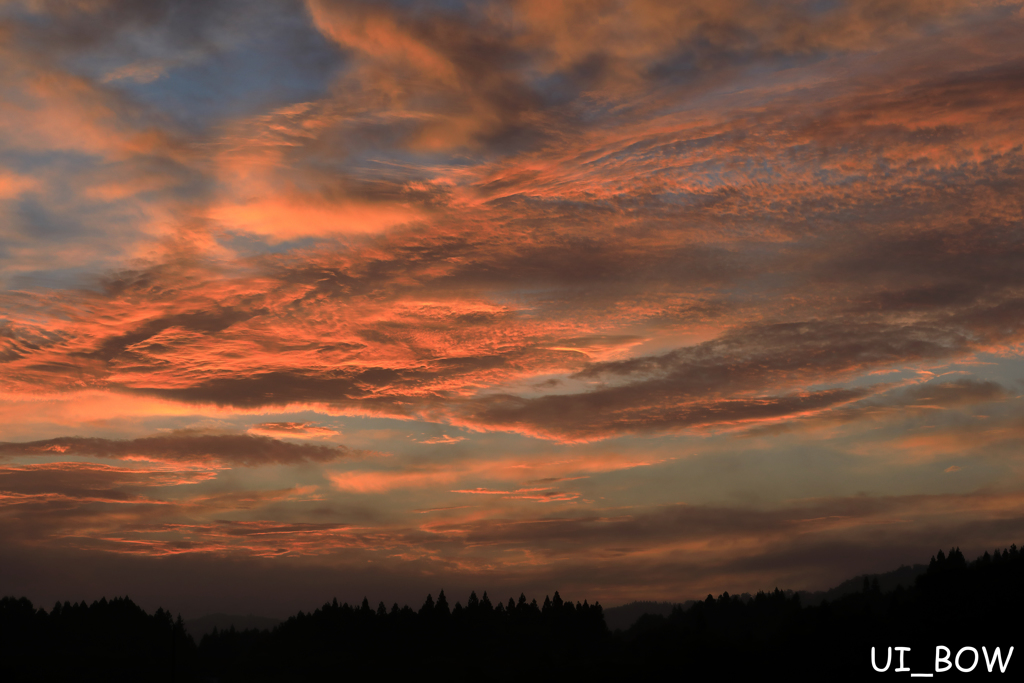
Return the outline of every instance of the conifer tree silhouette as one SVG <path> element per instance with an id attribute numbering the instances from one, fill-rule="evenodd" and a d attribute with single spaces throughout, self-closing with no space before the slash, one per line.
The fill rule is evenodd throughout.
<path id="1" fill-rule="evenodd" d="M 1016 547 L 990 549 L 969 562 L 958 546 L 936 553 L 927 570 L 910 585 L 883 593 L 879 577 L 857 577 L 854 587 L 867 580 L 866 588 L 816 606 L 803 606 L 799 593 L 758 591 L 753 600 L 724 593 L 684 608 L 677 605 L 667 617 L 644 617 L 623 635 L 608 633 L 601 603 L 564 601 L 559 591 L 543 598 L 543 609 L 523 594 L 487 610 L 490 600 L 471 592 L 475 617 L 458 602 L 446 622 L 441 616 L 449 604 L 442 590 L 436 601 L 429 595 L 418 613 L 394 603 L 388 615 L 383 601 L 372 611 L 367 598 L 353 606 L 333 600 L 311 613 L 298 613 L 272 631 L 214 630 L 195 645 L 180 618 L 161 608 L 150 616 L 127 598 L 55 603 L 49 614 L 25 599 L 0 598 L 0 677 L 5 681 L 39 680 L 38 662 L 46 662 L 48 680 L 167 681 L 173 674 L 180 681 L 318 681 L 336 677 L 339 660 L 352 677 L 373 677 L 384 660 L 396 675 L 413 676 L 426 669 L 447 670 L 458 661 L 465 679 L 515 680 L 529 675 L 534 665 L 546 680 L 657 680 L 668 664 L 677 674 L 682 661 L 695 679 L 735 680 L 757 672 L 784 670 L 791 680 L 862 680 L 871 674 L 865 654 L 871 647 L 899 641 L 915 648 L 942 641 L 988 646 L 987 657 L 1000 645 L 1005 660 L 1012 635 L 1019 632 L 1015 620 L 1024 607 L 1024 554 Z M 798 661 L 791 658 L 792 646 L 798 643 L 802 653 Z M 816 674 L 806 679 L 794 665 Z M 529 653 L 529 657 L 507 657 L 508 652 Z M 463 644 L 458 654 L 450 643 Z"/>
<path id="2" fill-rule="evenodd" d="M 434 610 L 435 617 L 442 619 L 447 619 L 451 614 L 451 612 L 444 593 L 443 588 L 439 594 Z"/>
<path id="3" fill-rule="evenodd" d="M 431 594 L 428 594 L 424 603 L 418 612 L 419 616 L 428 619 L 432 617 L 434 612 L 435 604 Z"/>

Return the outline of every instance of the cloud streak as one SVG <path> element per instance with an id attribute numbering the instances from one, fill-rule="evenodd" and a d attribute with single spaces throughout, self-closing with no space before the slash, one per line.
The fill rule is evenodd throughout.
<path id="1" fill-rule="evenodd" d="M 60 437 L 41 441 L 17 443 L 0 443 L 0 456 L 51 455 L 55 454 L 142 461 L 174 463 L 219 463 L 229 466 L 256 467 L 266 465 L 317 463 L 327 463 L 354 456 L 354 452 L 342 446 L 288 443 L 265 436 L 244 434 L 197 434 L 188 432 L 126 440 L 114 440 L 92 437 Z"/>

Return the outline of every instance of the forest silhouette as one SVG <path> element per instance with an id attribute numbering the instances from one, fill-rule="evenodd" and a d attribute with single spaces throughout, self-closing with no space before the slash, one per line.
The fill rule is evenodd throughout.
<path id="1" fill-rule="evenodd" d="M 601 605 L 563 600 L 557 591 L 540 604 L 525 597 L 492 603 L 486 592 L 450 607 L 445 591 L 427 597 L 421 608 L 330 602 L 310 613 L 300 612 L 270 630 L 214 630 L 196 642 L 180 619 L 161 609 L 150 615 L 127 598 L 57 604 L 48 613 L 24 598 L 0 598 L 0 678 L 6 681 L 316 681 L 363 676 L 379 678 L 403 675 L 457 680 L 641 680 L 647 677 L 710 678 L 780 674 L 791 680 L 860 680 L 894 673 L 892 665 L 884 675 L 871 668 L 870 648 L 879 650 L 878 665 L 885 663 L 887 648 L 910 647 L 905 659 L 914 672 L 933 672 L 935 645 L 945 645 L 955 654 L 962 646 L 1001 648 L 1004 658 L 1012 645 L 1019 649 L 1024 598 L 1024 553 L 1013 546 L 968 562 L 959 548 L 939 552 L 912 585 L 883 593 L 877 580 L 864 579 L 862 590 L 816 606 L 802 606 L 800 595 L 776 590 L 742 598 L 724 594 L 674 609 L 670 615 L 644 615 L 626 631 L 609 632 Z M 969 675 L 990 676 L 984 661 Z M 1012 658 L 1005 672 L 1014 673 L 1020 663 Z M 942 675 L 966 676 L 955 668 Z"/>

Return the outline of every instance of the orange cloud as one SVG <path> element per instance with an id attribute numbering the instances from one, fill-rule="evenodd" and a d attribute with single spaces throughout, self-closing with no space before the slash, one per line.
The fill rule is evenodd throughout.
<path id="1" fill-rule="evenodd" d="M 457 479 L 458 473 L 450 471 L 438 470 L 418 471 L 367 471 L 329 472 L 325 475 L 336 489 L 358 493 L 381 493 L 395 489 L 412 488 L 419 488 L 449 483 Z"/>
<path id="2" fill-rule="evenodd" d="M 465 440 L 465 437 L 451 437 L 445 434 L 438 437 L 433 437 L 425 439 L 419 441 L 419 443 L 432 445 L 435 444 L 454 444 Z"/>
<path id="3" fill-rule="evenodd" d="M 273 422 L 258 424 L 248 428 L 247 433 L 274 438 L 279 437 L 302 439 L 327 438 L 339 435 L 337 431 L 319 426 L 315 423 L 307 422 Z"/>
<path id="4" fill-rule="evenodd" d="M 325 475 L 336 489 L 361 493 L 382 493 L 399 489 L 442 487 L 460 481 L 466 482 L 482 480 L 533 484 L 512 489 L 495 489 L 481 487 L 452 490 L 456 493 L 470 493 L 500 496 L 507 499 L 536 500 L 549 502 L 574 500 L 580 497 L 580 493 L 557 491 L 549 486 L 536 486 L 536 484 L 547 484 L 584 479 L 592 474 L 612 472 L 661 464 L 676 458 L 672 457 L 653 458 L 612 451 L 558 459 L 542 456 L 537 458 L 505 457 L 482 460 L 462 461 L 431 466 L 412 466 L 401 469 L 377 470 L 327 471 Z"/>
<path id="5" fill-rule="evenodd" d="M 398 206 L 351 202 L 336 204 L 318 202 L 314 199 L 272 197 L 240 204 L 224 204 L 210 208 L 208 216 L 224 230 L 229 231 L 249 232 L 269 237 L 275 242 L 310 236 L 324 237 L 334 234 L 371 233 L 380 232 L 399 225 L 418 221 L 421 217 L 414 209 Z M 239 188 L 240 193 L 251 188 Z"/>
<path id="6" fill-rule="evenodd" d="M 40 183 L 38 179 L 30 176 L 21 175 L 5 171 L 0 171 L 0 200 L 10 199 L 16 197 L 24 192 L 35 190 L 40 187 Z"/>

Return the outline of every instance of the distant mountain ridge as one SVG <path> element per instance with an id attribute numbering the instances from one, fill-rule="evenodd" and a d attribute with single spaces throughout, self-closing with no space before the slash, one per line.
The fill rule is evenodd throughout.
<path id="1" fill-rule="evenodd" d="M 866 580 L 873 586 L 876 581 L 881 592 L 886 593 L 890 592 L 901 586 L 906 589 L 914 586 L 916 578 L 927 571 L 928 566 L 923 564 L 916 564 L 911 566 L 901 565 L 898 569 L 880 574 L 863 574 L 847 580 L 837 586 L 826 591 L 798 591 L 804 605 L 815 606 L 826 600 L 830 602 L 850 594 L 862 592 Z"/>
<path id="2" fill-rule="evenodd" d="M 610 631 L 620 630 L 625 631 L 631 626 L 642 616 L 646 615 L 669 616 L 674 608 L 680 605 L 685 609 L 694 603 L 693 599 L 682 603 L 675 603 L 664 601 L 660 602 L 654 601 L 636 601 L 616 607 L 604 609 L 605 621 Z"/>
<path id="3" fill-rule="evenodd" d="M 233 628 L 238 631 L 253 629 L 260 630 L 271 630 L 284 620 L 258 616 L 250 614 L 244 616 L 216 613 L 185 621 L 184 626 L 187 632 L 194 638 L 198 640 L 215 630 L 224 631 Z"/>
<path id="4" fill-rule="evenodd" d="M 901 565 L 898 569 L 883 573 L 858 575 L 826 591 L 796 591 L 805 606 L 818 606 L 824 601 L 832 602 L 846 595 L 863 592 L 865 580 L 873 586 L 877 583 L 879 589 L 884 593 L 892 591 L 901 585 L 905 588 L 913 587 L 917 577 L 927 571 L 927 565 L 917 564 L 911 566 Z M 677 606 L 685 610 L 694 604 L 695 600 L 688 600 L 682 603 L 676 603 L 665 601 L 637 601 L 604 610 L 606 623 L 610 631 L 622 630 L 626 631 L 645 615 L 668 617 Z M 737 596 L 743 603 L 752 600 L 753 596 L 747 592 Z M 792 596 L 795 591 L 787 590 L 783 592 L 788 596 Z"/>

